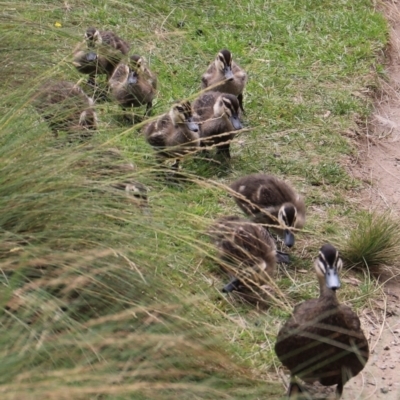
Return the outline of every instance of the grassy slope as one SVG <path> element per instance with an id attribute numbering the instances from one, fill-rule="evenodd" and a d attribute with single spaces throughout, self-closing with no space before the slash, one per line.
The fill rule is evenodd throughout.
<path id="1" fill-rule="evenodd" d="M 2 304 L 9 306 L 3 317 L 1 381 L 3 393 L 38 398 L 177 398 L 261 398 L 279 396 L 283 390 L 273 371 L 277 364 L 272 347 L 281 318 L 289 315 L 293 303 L 316 295 L 315 276 L 305 273 L 322 242 L 346 233 L 359 206 L 350 201 L 359 184 L 348 176 L 342 162 L 355 151 L 345 133 L 356 127 L 354 120 L 366 118 L 370 107 L 365 92 L 376 86 L 376 58 L 385 43 L 387 29 L 383 17 L 374 12 L 369 1 L 152 1 L 73 1 L 9 2 L 1 19 L 2 51 L 1 138 L 2 181 L 0 186 L 2 239 L 1 258 L 3 277 Z M 101 126 L 94 143 L 102 147 L 118 146 L 137 167 L 135 177 L 150 187 L 150 213 L 145 213 L 125 198 L 107 189 L 107 180 L 88 184 L 85 171 L 77 161 L 87 158 L 80 145 L 55 146 L 46 124 L 40 121 L 28 102 L 37 85 L 51 76 L 77 81 L 81 78 L 70 64 L 71 50 L 80 39 L 87 25 L 114 30 L 132 43 L 133 52 L 146 56 L 160 80 L 156 111 L 162 114 L 175 99 L 195 96 L 203 70 L 222 46 L 231 49 L 237 62 L 250 74 L 245 96 L 245 125 L 252 130 L 241 135 L 234 147 L 231 169 L 212 166 L 199 159 L 185 161 L 184 168 L 194 182 L 177 188 L 154 179 L 152 153 L 137 129 L 117 125 L 118 106 L 107 103 L 98 104 Z M 291 181 L 306 198 L 308 209 L 307 232 L 299 236 L 294 254 L 295 264 L 279 272 L 277 283 L 284 296 L 277 296 L 272 307 L 262 312 L 220 295 L 221 277 L 214 272 L 213 251 L 202 233 L 215 216 L 239 212 L 222 185 L 242 175 L 257 171 L 271 172 Z M 366 280 L 360 288 L 346 287 L 340 297 L 356 307 L 363 307 L 373 288 Z M 92 186 L 105 188 L 99 195 Z"/>

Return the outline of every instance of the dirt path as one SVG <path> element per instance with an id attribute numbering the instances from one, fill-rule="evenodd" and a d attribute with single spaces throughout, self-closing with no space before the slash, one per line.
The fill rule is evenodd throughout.
<path id="1" fill-rule="evenodd" d="M 370 183 L 370 187 L 365 192 L 366 204 L 372 209 L 389 209 L 400 217 L 400 2 L 394 0 L 383 2 L 384 11 L 391 25 L 390 49 L 387 55 L 390 62 L 386 69 L 390 80 L 383 84 L 383 92 L 377 101 L 375 113 L 370 123 L 365 149 L 361 152 L 361 168 L 355 166 L 353 171 L 355 175 Z M 367 334 L 370 338 L 371 355 L 368 363 L 362 374 L 353 379 L 346 385 L 342 399 L 347 400 L 365 399 L 380 400 L 400 400 L 400 281 L 392 281 L 385 284 L 386 304 L 382 305 L 381 316 L 385 320 L 377 325 L 371 316 L 365 315 L 364 321 L 368 321 Z"/>
<path id="2" fill-rule="evenodd" d="M 342 400 L 354 400 L 358 399 L 363 400 L 369 399 L 374 400 L 400 400 L 400 290 L 400 280 L 396 281 L 391 281 L 385 285 L 386 303 L 382 305 L 382 309 L 377 311 L 384 316 L 383 322 L 377 323 L 372 313 L 366 314 L 362 320 L 366 323 L 364 329 L 366 334 L 369 338 L 371 354 L 367 365 L 361 374 L 347 383 L 344 389 Z"/>

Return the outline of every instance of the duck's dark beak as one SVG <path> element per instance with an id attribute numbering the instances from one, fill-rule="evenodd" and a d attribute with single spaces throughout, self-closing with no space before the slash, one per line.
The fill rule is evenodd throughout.
<path id="1" fill-rule="evenodd" d="M 325 278 L 327 287 L 332 290 L 336 290 L 340 288 L 341 285 L 339 277 L 337 271 L 333 268 L 328 268 L 325 274 Z"/>
<path id="2" fill-rule="evenodd" d="M 240 283 L 239 279 L 235 278 L 233 278 L 228 284 L 223 287 L 222 291 L 225 293 L 229 293 L 235 290 L 238 290 Z"/>
<path id="3" fill-rule="evenodd" d="M 86 55 L 86 59 L 88 62 L 92 62 L 96 60 L 97 58 L 97 54 L 94 52 L 90 52 Z"/>
<path id="4" fill-rule="evenodd" d="M 131 72 L 130 74 L 129 72 L 128 80 L 128 84 L 136 84 L 137 82 L 137 75 L 135 73 Z"/>
<path id="5" fill-rule="evenodd" d="M 242 125 L 237 115 L 232 115 L 230 118 L 230 120 L 235 130 L 239 130 L 242 129 Z"/>
<path id="6" fill-rule="evenodd" d="M 234 75 L 233 74 L 230 66 L 226 66 L 224 71 L 224 75 L 226 80 L 231 81 L 234 79 Z"/>
<path id="7" fill-rule="evenodd" d="M 276 261 L 279 263 L 290 264 L 290 258 L 289 254 L 282 252 L 277 250 L 276 253 Z"/>
<path id="8" fill-rule="evenodd" d="M 291 247 L 293 246 L 295 242 L 295 238 L 293 233 L 290 230 L 286 229 L 284 233 L 284 242 L 286 246 L 290 248 Z"/>
<path id="9" fill-rule="evenodd" d="M 199 131 L 199 127 L 197 123 L 193 122 L 193 120 L 191 119 L 186 122 L 187 126 L 190 131 L 197 132 Z"/>

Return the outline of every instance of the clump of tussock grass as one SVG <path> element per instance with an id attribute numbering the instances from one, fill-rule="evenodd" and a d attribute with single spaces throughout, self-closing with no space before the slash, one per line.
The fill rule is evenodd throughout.
<path id="1" fill-rule="evenodd" d="M 177 292 L 173 283 L 154 271 L 170 251 L 163 242 L 171 240 L 166 234 L 157 210 L 153 205 L 151 217 L 144 216 L 140 208 L 126 202 L 126 195 L 116 191 L 96 189 L 108 186 L 109 176 L 102 180 L 102 173 L 88 184 L 86 163 L 82 164 L 83 153 L 73 145 L 56 149 L 46 148 L 46 139 L 42 141 L 28 141 L 25 148 L 13 149 L 13 162 L 1 164 L 5 178 L 0 186 L 1 201 L 0 232 L 1 241 L 0 254 L 1 282 L 4 286 L 0 300 L 4 310 L 0 322 L 5 331 L 0 342 L 14 344 L 3 347 L 0 383 L 11 399 L 16 396 L 35 398 L 87 398 L 92 395 L 107 398 L 133 396 L 139 400 L 187 398 L 197 395 L 203 399 L 246 398 L 247 394 L 239 386 L 246 387 L 254 396 L 265 391 L 245 368 L 231 360 L 222 343 L 210 333 L 209 316 L 197 310 L 199 298 L 188 299 L 183 292 Z M 180 240 L 191 246 L 189 236 L 172 239 L 178 248 Z M 26 173 L 28 166 L 35 166 L 31 174 Z M 154 252 L 150 260 L 146 247 Z M 37 374 L 41 374 L 41 380 L 32 379 Z"/>
<path id="2" fill-rule="evenodd" d="M 398 262 L 400 255 L 400 224 L 393 217 L 390 213 L 385 213 L 373 212 L 371 213 L 362 213 L 358 218 L 358 224 L 351 232 L 345 243 L 341 246 L 343 257 L 350 265 L 360 267 L 367 267 L 370 272 L 379 272 L 381 267 L 390 272 L 395 273 L 400 273 L 400 268 Z"/>

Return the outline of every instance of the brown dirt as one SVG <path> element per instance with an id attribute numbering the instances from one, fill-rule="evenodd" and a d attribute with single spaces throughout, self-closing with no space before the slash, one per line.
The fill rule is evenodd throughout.
<path id="1" fill-rule="evenodd" d="M 390 24 L 390 41 L 386 56 L 388 63 L 385 69 L 388 77 L 387 81 L 381 80 L 381 90 L 376 100 L 374 113 L 368 124 L 365 137 L 366 141 L 362 144 L 359 154 L 358 163 L 351 168 L 354 175 L 368 184 L 368 189 L 365 194 L 365 203 L 369 208 L 389 209 L 400 215 L 400 2 L 396 0 L 391 0 L 383 3 L 383 10 Z"/>
<path id="2" fill-rule="evenodd" d="M 352 172 L 368 184 L 363 196 L 365 205 L 371 209 L 384 209 L 391 210 L 395 215 L 400 217 L 400 0 L 384 1 L 382 7 L 391 27 L 390 34 L 390 44 L 386 56 L 388 63 L 386 70 L 389 79 L 382 83 L 382 90 L 377 99 L 374 113 L 367 127 L 366 142 L 360 152 L 361 167 L 354 167 Z M 384 286 L 386 301 L 373 311 L 365 313 L 362 317 L 366 333 L 370 341 L 371 354 L 367 365 L 362 373 L 346 384 L 342 400 L 368 399 L 375 400 L 400 400 L 400 279 L 391 279 Z"/>

